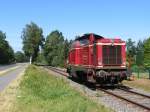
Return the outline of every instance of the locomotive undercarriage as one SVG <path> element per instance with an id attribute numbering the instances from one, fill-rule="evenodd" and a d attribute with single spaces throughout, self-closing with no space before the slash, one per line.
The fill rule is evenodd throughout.
<path id="1" fill-rule="evenodd" d="M 93 83 L 104 85 L 112 85 L 121 83 L 123 80 L 127 79 L 127 74 L 126 69 L 94 69 L 88 68 L 74 67 L 70 67 L 70 69 L 68 69 L 68 73 L 69 73 L 71 77 L 79 79 L 83 81 L 87 81 Z"/>
<path id="2" fill-rule="evenodd" d="M 102 84 L 116 84 L 120 83 L 124 80 L 127 79 L 127 75 L 126 70 L 97 70 L 96 73 L 96 78 L 95 78 L 97 83 Z"/>

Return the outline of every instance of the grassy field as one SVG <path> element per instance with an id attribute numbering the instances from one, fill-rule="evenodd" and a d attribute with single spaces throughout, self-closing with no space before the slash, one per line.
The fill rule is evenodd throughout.
<path id="1" fill-rule="evenodd" d="M 150 92 L 150 80 L 148 79 L 136 79 L 133 81 L 125 81 L 127 80 L 123 81 L 123 84 L 128 85 L 132 87 L 139 88 L 137 89 L 142 89 L 148 92 Z"/>
<path id="2" fill-rule="evenodd" d="M 49 73 L 45 71 L 39 67 L 33 66 L 34 65 L 30 66 L 29 66 L 25 73 L 23 79 L 20 84 L 19 90 L 17 95 L 17 99 L 13 110 L 15 112 L 111 112 L 103 106 L 95 103 L 87 98 L 77 91 L 71 88 L 67 82 L 60 78 L 56 78 L 55 76 L 47 74 Z"/>

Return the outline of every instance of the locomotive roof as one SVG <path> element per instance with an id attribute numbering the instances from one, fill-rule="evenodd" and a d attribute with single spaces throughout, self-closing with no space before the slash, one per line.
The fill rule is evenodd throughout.
<path id="1" fill-rule="evenodd" d="M 89 34 L 85 34 L 82 36 L 77 37 L 75 40 L 84 39 L 82 38 L 87 38 L 92 34 L 93 34 L 94 37 L 98 39 L 104 38 L 105 37 L 95 34 L 91 33 L 87 33 Z"/>

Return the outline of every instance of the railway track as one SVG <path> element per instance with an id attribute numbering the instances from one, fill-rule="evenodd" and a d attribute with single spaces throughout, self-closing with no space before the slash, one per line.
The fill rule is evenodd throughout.
<path id="1" fill-rule="evenodd" d="M 120 86 L 120 87 L 117 88 L 113 90 L 109 89 L 105 89 L 100 87 L 96 87 L 96 88 L 98 91 L 102 91 L 105 92 L 105 93 L 120 99 L 132 104 L 134 104 L 134 105 L 144 109 L 144 110 L 148 110 L 146 111 L 150 112 L 150 96 L 134 91 L 130 90 L 131 89 L 126 89 Z M 65 72 L 65 70 L 60 69 L 53 67 L 45 67 L 53 71 L 66 77 L 68 77 L 68 73 Z"/>
<path id="2" fill-rule="evenodd" d="M 65 72 L 67 71 L 53 67 L 47 66 L 45 67 L 51 70 L 64 76 L 67 77 L 69 76 L 68 73 Z"/>
<path id="3" fill-rule="evenodd" d="M 116 97 L 120 99 L 124 100 L 137 106 L 144 109 L 145 110 L 146 110 L 150 111 L 150 98 L 147 97 L 147 94 L 146 96 L 143 94 L 134 92 L 130 92 L 127 90 L 118 89 L 112 90 L 107 90 L 102 88 L 98 88 L 96 89 L 104 92 L 108 94 Z"/>

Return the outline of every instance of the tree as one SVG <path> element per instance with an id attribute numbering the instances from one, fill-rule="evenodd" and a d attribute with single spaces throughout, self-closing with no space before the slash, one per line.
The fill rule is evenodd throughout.
<path id="1" fill-rule="evenodd" d="M 15 58 L 16 62 L 23 62 L 27 61 L 27 59 L 25 55 L 25 54 L 20 51 L 17 51 L 15 54 Z"/>
<path id="2" fill-rule="evenodd" d="M 30 62 L 34 62 L 36 60 L 38 53 L 40 49 L 40 47 L 43 47 L 44 38 L 42 28 L 41 28 L 34 23 L 32 21 L 31 23 L 26 25 L 26 26 L 23 30 L 21 37 L 23 41 L 23 51 L 24 51 L 26 56 L 30 57 Z"/>
<path id="3" fill-rule="evenodd" d="M 135 42 L 131 40 L 133 39 L 129 38 L 126 43 L 127 49 L 127 60 L 129 63 L 129 67 L 133 64 L 135 63 L 135 59 L 136 51 Z"/>
<path id="4" fill-rule="evenodd" d="M 64 56 L 65 60 L 68 58 L 68 54 L 70 46 L 70 42 L 66 39 L 64 42 Z"/>
<path id="5" fill-rule="evenodd" d="M 150 36 L 144 43 L 144 64 L 147 69 L 148 67 L 150 71 Z"/>
<path id="6" fill-rule="evenodd" d="M 1 31 L 0 32 L 0 64 L 5 64 L 12 63 L 14 60 L 14 52 L 10 45 L 9 44 L 5 39 L 6 39 L 6 34 Z"/>
<path id="7" fill-rule="evenodd" d="M 44 53 L 42 49 L 40 53 L 39 51 L 36 61 L 36 64 L 39 65 L 48 65 L 44 55 Z"/>
<path id="8" fill-rule="evenodd" d="M 53 31 L 47 36 L 44 48 L 44 53 L 46 57 L 46 59 L 49 64 L 49 65 L 56 66 L 64 66 L 65 58 L 66 55 L 65 52 L 66 45 L 64 48 L 64 37 L 61 32 L 57 31 L 59 30 L 54 30 L 56 31 Z M 67 44 L 67 41 L 66 42 Z"/>
<path id="9" fill-rule="evenodd" d="M 136 49 L 136 64 L 139 66 L 143 66 L 144 62 L 144 42 L 140 40 L 139 39 Z"/>

